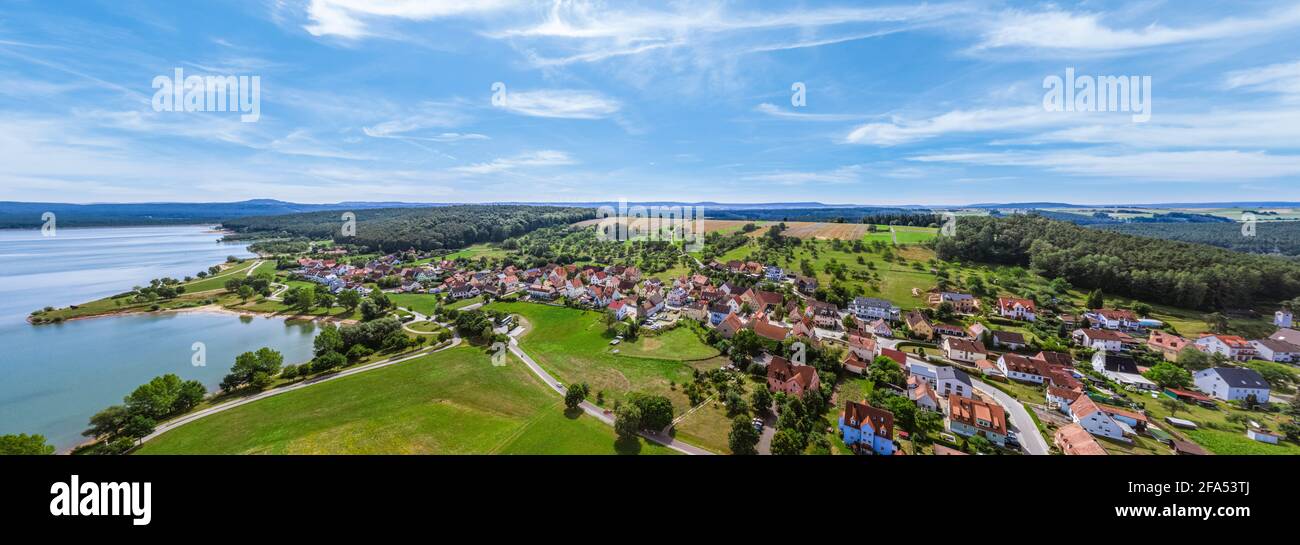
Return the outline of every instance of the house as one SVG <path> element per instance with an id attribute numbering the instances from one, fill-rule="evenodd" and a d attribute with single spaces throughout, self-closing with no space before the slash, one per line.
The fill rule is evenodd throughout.
<path id="1" fill-rule="evenodd" d="M 1269 403 L 1270 386 L 1257 371 L 1245 368 L 1236 368 L 1218 367 L 1205 369 L 1197 372 L 1193 375 L 1195 385 L 1200 390 L 1218 399 L 1229 401 L 1244 401 L 1252 398 L 1258 403 Z"/>
<path id="2" fill-rule="evenodd" d="M 635 319 L 637 310 L 636 306 L 625 302 L 619 299 L 608 304 L 606 308 L 613 312 L 617 320 L 623 320 L 630 316 Z"/>
<path id="3" fill-rule="evenodd" d="M 849 347 L 849 351 L 856 354 L 861 358 L 868 361 L 872 361 L 878 354 L 878 344 L 874 338 L 853 334 L 848 335 Z"/>
<path id="4" fill-rule="evenodd" d="M 941 323 L 934 323 L 932 327 L 934 334 L 943 337 L 951 337 L 961 339 L 967 339 L 968 337 L 966 332 L 963 328 L 959 326 Z"/>
<path id="5" fill-rule="evenodd" d="M 1005 353 L 997 361 L 997 366 L 1007 378 L 1030 383 L 1042 384 L 1048 374 L 1045 362 L 1014 353 Z"/>
<path id="6" fill-rule="evenodd" d="M 1041 351 L 1033 358 L 1044 362 L 1052 367 L 1073 367 L 1074 364 L 1072 356 L 1068 353 L 1048 351 Z"/>
<path id="7" fill-rule="evenodd" d="M 1097 352 L 1092 359 L 1092 366 L 1094 370 L 1101 373 L 1108 378 L 1123 385 L 1145 390 L 1155 390 L 1158 386 L 1141 375 L 1134 359 L 1126 355 L 1104 352 Z"/>
<path id="8" fill-rule="evenodd" d="M 795 280 L 795 286 L 797 290 L 807 295 L 812 295 L 817 290 L 818 283 L 816 278 L 803 276 L 797 276 Z"/>
<path id="9" fill-rule="evenodd" d="M 782 268 L 772 265 L 768 265 L 764 270 L 764 275 L 767 280 L 773 282 L 779 282 L 783 280 L 785 276 L 785 273 Z"/>
<path id="10" fill-rule="evenodd" d="M 1099 329 L 1079 329 L 1074 331 L 1072 337 L 1075 343 L 1088 348 L 1099 351 L 1114 352 L 1118 352 L 1124 350 L 1124 335 L 1114 331 Z"/>
<path id="11" fill-rule="evenodd" d="M 1077 398 L 1069 407 L 1069 413 L 1074 423 L 1080 426 L 1089 433 L 1095 436 L 1101 436 L 1117 440 L 1124 440 L 1124 430 L 1117 421 L 1101 410 L 1097 403 L 1085 395 Z"/>
<path id="12" fill-rule="evenodd" d="M 1300 331 L 1289 328 L 1282 328 L 1269 337 L 1271 339 L 1286 342 L 1293 344 L 1300 345 Z"/>
<path id="13" fill-rule="evenodd" d="M 863 329 L 867 332 L 873 334 L 878 337 L 885 338 L 891 338 L 893 334 L 892 329 L 886 321 L 882 319 L 878 319 L 866 325 Z"/>
<path id="14" fill-rule="evenodd" d="M 893 455 L 895 451 L 893 437 L 894 417 L 891 412 L 858 402 L 847 402 L 839 420 L 839 426 L 844 443 L 860 453 L 873 453 L 879 455 Z"/>
<path id="15" fill-rule="evenodd" d="M 1111 309 L 1096 309 L 1086 312 L 1084 315 L 1090 322 L 1094 328 L 1103 328 L 1112 330 L 1121 329 L 1137 329 L 1141 326 L 1139 320 L 1135 313 L 1129 310 Z"/>
<path id="16" fill-rule="evenodd" d="M 1293 328 L 1293 315 L 1291 311 L 1286 309 L 1282 309 L 1275 312 L 1273 324 L 1280 328 Z"/>
<path id="17" fill-rule="evenodd" d="M 1016 332 L 1002 331 L 991 331 L 992 342 L 995 347 L 1004 348 L 1010 350 L 1020 350 L 1028 345 L 1022 334 Z"/>
<path id="18" fill-rule="evenodd" d="M 781 307 L 783 297 L 780 293 L 768 291 L 758 290 L 751 288 L 741 296 L 741 300 L 748 305 L 755 312 L 767 313 L 776 308 Z"/>
<path id="19" fill-rule="evenodd" d="M 1287 342 L 1265 338 L 1251 342 L 1259 357 L 1268 361 L 1287 363 L 1300 362 L 1300 347 Z"/>
<path id="20" fill-rule="evenodd" d="M 818 336 L 815 330 L 815 325 L 812 320 L 803 315 L 797 314 L 792 315 L 794 322 L 793 334 L 798 337 L 808 339 L 814 342 L 818 340 Z"/>
<path id="21" fill-rule="evenodd" d="M 712 303 L 709 307 L 709 315 L 710 323 L 714 325 L 718 324 L 729 315 L 737 314 L 741 312 L 740 304 L 730 297 L 725 299 L 720 299 Z"/>
<path id="22" fill-rule="evenodd" d="M 988 353 L 987 349 L 978 341 L 971 341 L 954 337 L 945 337 L 942 346 L 945 351 L 945 355 L 951 360 L 974 364 L 973 363 L 978 360 L 986 357 Z"/>
<path id="23" fill-rule="evenodd" d="M 966 453 L 940 444 L 935 444 L 932 446 L 933 450 L 933 455 L 939 456 L 942 455 L 970 455 Z"/>
<path id="24" fill-rule="evenodd" d="M 808 302 L 807 312 L 811 315 L 817 327 L 825 329 L 834 330 L 839 329 L 841 325 L 841 318 L 837 306 L 831 303 L 813 300 Z"/>
<path id="25" fill-rule="evenodd" d="M 1180 352 L 1186 347 L 1190 341 L 1182 337 L 1164 332 L 1159 330 L 1152 330 L 1148 338 L 1147 343 L 1148 347 L 1153 351 L 1161 353 L 1166 360 L 1171 361 L 1176 361 Z"/>
<path id="26" fill-rule="evenodd" d="M 1106 455 L 1107 453 L 1091 434 L 1080 425 L 1071 423 L 1058 429 L 1054 435 L 1054 443 L 1063 454 L 1068 455 Z"/>
<path id="27" fill-rule="evenodd" d="M 982 376 L 1005 376 L 1005 372 L 1001 371 L 996 362 L 990 360 L 986 358 L 975 361 L 975 365 L 979 370 Z"/>
<path id="28" fill-rule="evenodd" d="M 1255 347 L 1251 342 L 1239 336 L 1231 335 L 1204 335 L 1194 343 L 1204 351 L 1212 354 L 1216 353 L 1225 356 L 1230 360 L 1243 362 L 1253 359 L 1256 355 Z"/>
<path id="29" fill-rule="evenodd" d="M 1007 297 L 999 297 L 998 302 L 998 312 L 1001 317 L 1010 319 L 1028 321 L 1032 322 L 1036 320 L 1036 305 L 1033 300 Z"/>
<path id="30" fill-rule="evenodd" d="M 847 351 L 841 363 L 846 371 L 854 374 L 863 375 L 872 362 L 872 360 L 862 358 L 857 352 L 851 351 Z"/>
<path id="31" fill-rule="evenodd" d="M 1279 435 L 1262 430 L 1253 428 L 1251 428 L 1246 431 L 1246 436 L 1251 439 L 1257 441 L 1270 444 L 1277 444 L 1280 437 Z"/>
<path id="32" fill-rule="evenodd" d="M 920 338 L 928 340 L 934 337 L 934 327 L 925 315 L 916 311 L 907 313 L 904 317 L 904 321 L 911 333 Z"/>
<path id="33" fill-rule="evenodd" d="M 767 366 L 767 377 L 769 389 L 774 392 L 783 392 L 789 395 L 800 397 L 807 391 L 820 388 L 820 380 L 815 368 L 807 365 L 794 365 L 784 358 L 777 356 L 773 356 Z"/>
<path id="34" fill-rule="evenodd" d="M 771 322 L 764 317 L 760 319 L 755 319 L 750 322 L 751 329 L 760 337 L 772 340 L 779 342 L 791 335 L 791 329 L 785 327 Z"/>
<path id="35" fill-rule="evenodd" d="M 1007 424 L 1004 409 L 999 405 L 962 396 L 948 396 L 948 429 L 956 434 L 968 437 L 980 434 L 990 441 L 1000 446 L 1004 445 L 1007 437 Z"/>
<path id="36" fill-rule="evenodd" d="M 927 299 L 927 303 L 932 307 L 937 308 L 946 303 L 950 304 L 955 312 L 963 314 L 974 314 L 978 312 L 979 308 L 979 300 L 971 294 L 955 292 L 946 292 L 941 291 L 931 293 Z"/>
<path id="37" fill-rule="evenodd" d="M 848 311 L 854 315 L 856 319 L 863 321 L 869 321 L 877 319 L 895 321 L 899 320 L 901 309 L 884 299 L 863 297 L 855 297 L 849 304 Z"/>
<path id="38" fill-rule="evenodd" d="M 744 324 L 735 313 L 728 315 L 717 324 L 716 329 L 720 335 L 724 338 L 730 339 L 739 331 L 744 328 Z"/>
<path id="39" fill-rule="evenodd" d="M 1079 397 L 1084 395 L 1082 392 L 1054 386 L 1048 386 L 1045 396 L 1046 400 L 1049 404 L 1055 404 L 1059 411 L 1066 414 L 1071 414 L 1071 406 Z"/>
<path id="40" fill-rule="evenodd" d="M 904 352 L 894 349 L 880 347 L 879 350 L 879 356 L 887 357 L 896 362 L 901 367 L 906 367 L 907 363 L 907 357 Z"/>
<path id="41" fill-rule="evenodd" d="M 970 377 L 964 371 L 948 366 L 940 366 L 935 368 L 933 382 L 934 387 L 937 393 L 946 397 L 957 396 L 971 396 L 973 391 Z"/>
<path id="42" fill-rule="evenodd" d="M 936 412 L 940 411 L 940 398 L 934 391 L 928 382 L 915 376 L 909 376 L 907 381 L 908 393 L 908 397 L 916 404 L 918 408 Z"/>
<path id="43" fill-rule="evenodd" d="M 988 327 L 981 323 L 977 322 L 967 327 L 967 331 L 972 339 L 978 339 L 982 340 L 986 334 L 990 334 L 992 330 Z"/>

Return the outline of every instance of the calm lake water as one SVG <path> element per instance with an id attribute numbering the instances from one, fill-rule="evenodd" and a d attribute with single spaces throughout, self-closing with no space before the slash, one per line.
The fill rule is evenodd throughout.
<path id="1" fill-rule="evenodd" d="M 267 345 L 283 353 L 287 364 L 310 360 L 315 327 L 308 323 L 288 323 L 279 319 L 199 312 L 120 316 L 73 321 L 55 325 L 31 326 L 24 321 L 29 312 L 45 306 L 63 307 L 123 292 L 157 277 L 183 278 L 224 260 L 229 255 L 252 257 L 243 244 L 218 244 L 219 235 L 205 226 L 59 229 L 55 237 L 42 237 L 39 230 L 0 230 L 0 433 L 41 433 L 61 451 L 84 440 L 80 435 L 92 413 L 118 402 L 135 387 L 160 374 L 174 373 L 185 379 L 198 379 L 213 390 L 239 353 Z M 194 342 L 206 344 L 207 366 L 195 368 L 190 361 Z"/>

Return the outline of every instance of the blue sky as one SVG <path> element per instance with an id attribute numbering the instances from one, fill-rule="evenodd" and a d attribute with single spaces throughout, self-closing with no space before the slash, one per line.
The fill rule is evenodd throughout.
<path id="1" fill-rule="evenodd" d="M 921 5 L 853 2 L 608 2 L 336 0 L 213 1 L 179 7 L 158 2 L 7 0 L 0 13 L 0 200 L 80 202 L 209 201 L 273 198 L 302 202 L 397 200 L 431 202 L 642 200 L 936 204 L 1046 200 L 1086 203 L 1300 200 L 1300 5 L 1293 2 L 935 2 Z M 260 119 L 246 124 L 236 112 L 155 112 L 152 81 L 179 68 L 187 75 L 259 76 L 261 84 Z M 1043 81 L 1070 68 L 1080 75 L 1151 77 L 1151 120 L 1138 124 L 1128 112 L 1062 112 L 1045 110 Z M 807 89 L 803 107 L 791 104 L 795 82 Z M 493 83 L 505 84 L 505 105 L 493 104 Z"/>

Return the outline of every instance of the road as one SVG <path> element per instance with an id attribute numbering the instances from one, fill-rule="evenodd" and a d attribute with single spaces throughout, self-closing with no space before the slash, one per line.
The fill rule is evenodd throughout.
<path id="1" fill-rule="evenodd" d="M 141 443 L 148 441 L 166 432 L 213 414 L 219 413 L 255 401 L 308 387 L 313 385 L 411 360 L 460 345 L 461 339 L 456 335 L 449 345 L 436 349 L 426 349 L 402 356 L 379 361 L 345 370 L 340 372 L 265 391 L 257 394 L 223 403 L 202 410 L 187 414 L 179 418 L 158 425 L 153 432 L 142 439 Z"/>
<path id="2" fill-rule="evenodd" d="M 1025 452 L 1032 455 L 1046 455 L 1050 451 L 1047 444 L 1024 405 L 1009 395 L 971 375 L 972 387 L 988 397 L 998 402 L 1008 414 L 1010 427 L 1017 432 Z M 902 341 L 891 339 L 878 339 L 880 346 L 897 350 L 897 345 Z M 906 353 L 909 362 L 933 365 L 916 357 L 911 353 Z"/>

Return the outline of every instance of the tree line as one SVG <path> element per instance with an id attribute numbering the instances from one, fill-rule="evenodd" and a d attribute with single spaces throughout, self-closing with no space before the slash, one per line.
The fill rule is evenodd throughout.
<path id="1" fill-rule="evenodd" d="M 1034 215 L 1017 215 L 1005 218 L 965 217 L 957 222 L 954 236 L 939 237 L 934 244 L 939 257 L 944 260 L 1028 266 L 1049 279 L 1063 278 L 1074 286 L 1085 289 L 1103 289 L 1107 292 L 1152 302 L 1187 308 L 1214 310 L 1241 308 L 1259 300 L 1273 302 L 1300 296 L 1300 264 L 1283 258 L 1237 253 L 1205 245 L 1154 239 L 1083 227 Z"/>

